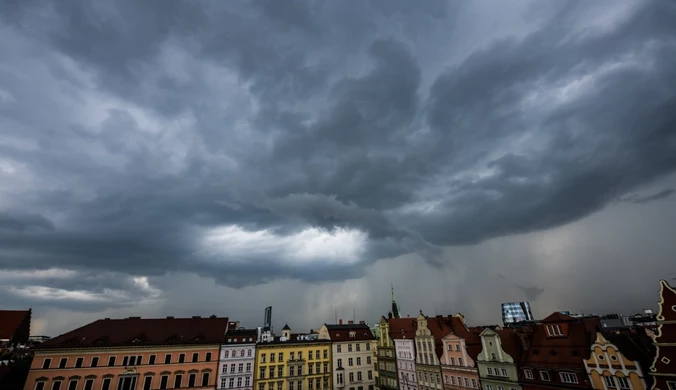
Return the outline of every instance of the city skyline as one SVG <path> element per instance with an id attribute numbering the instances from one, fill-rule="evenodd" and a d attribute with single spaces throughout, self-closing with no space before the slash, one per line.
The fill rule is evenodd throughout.
<path id="1" fill-rule="evenodd" d="M 390 289 L 394 283 L 401 315 L 461 312 L 478 324 L 500 323 L 500 303 L 530 301 L 534 314 L 563 309 L 572 312 L 634 312 L 655 307 L 656 280 L 675 278 L 676 222 L 676 97 L 670 86 L 676 84 L 675 4 L 663 0 L 538 2 L 534 0 L 450 2 L 368 1 L 326 2 L 310 0 L 221 2 L 55 1 L 4 1 L 0 6 L 0 295 L 5 309 L 32 309 L 34 333 L 54 335 L 99 318 L 187 316 L 237 313 L 243 323 L 260 323 L 262 309 L 272 305 L 275 330 L 282 315 L 292 328 L 332 321 L 336 311 L 374 323 L 391 308 Z"/>

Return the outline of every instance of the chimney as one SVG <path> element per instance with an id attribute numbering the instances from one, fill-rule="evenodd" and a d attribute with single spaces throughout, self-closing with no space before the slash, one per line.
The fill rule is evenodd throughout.
<path id="1" fill-rule="evenodd" d="M 200 316 L 192 316 L 192 319 L 199 319 L 202 317 Z"/>
<path id="2" fill-rule="evenodd" d="M 365 323 L 365 321 L 361 320 L 359 322 L 360 325 L 364 325 Z"/>
<path id="3" fill-rule="evenodd" d="M 174 317 L 172 316 L 168 316 L 165 318 L 170 319 L 174 319 Z"/>
<path id="4" fill-rule="evenodd" d="M 348 324 L 353 324 L 353 321 L 352 320 L 348 320 Z"/>
<path id="5" fill-rule="evenodd" d="M 339 324 L 342 325 L 343 324 L 343 320 L 341 319 L 339 319 Z"/>

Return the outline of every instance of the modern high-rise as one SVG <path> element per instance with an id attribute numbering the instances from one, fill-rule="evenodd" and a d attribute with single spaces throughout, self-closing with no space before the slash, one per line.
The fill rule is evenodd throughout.
<path id="1" fill-rule="evenodd" d="M 530 306 L 529 302 L 525 301 L 526 302 L 516 302 L 502 303 L 502 312 L 503 324 L 505 325 L 517 323 L 525 321 L 533 321 L 533 317 Z"/>

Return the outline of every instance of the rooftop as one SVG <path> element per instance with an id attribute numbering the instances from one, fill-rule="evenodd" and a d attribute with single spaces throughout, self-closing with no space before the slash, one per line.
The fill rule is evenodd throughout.
<path id="1" fill-rule="evenodd" d="M 0 310 L 0 339 L 11 339 L 14 333 L 19 327 L 27 316 L 29 316 L 31 312 L 30 310 Z"/>
<path id="2" fill-rule="evenodd" d="M 175 318 L 171 317 L 163 318 L 142 319 L 138 317 L 131 317 L 124 319 L 101 319 L 51 339 L 38 346 L 43 349 L 65 348 L 100 347 L 125 346 L 158 345 L 219 343 L 222 342 L 228 326 L 228 318 L 211 316 L 207 318 L 196 317 L 190 318 Z"/>

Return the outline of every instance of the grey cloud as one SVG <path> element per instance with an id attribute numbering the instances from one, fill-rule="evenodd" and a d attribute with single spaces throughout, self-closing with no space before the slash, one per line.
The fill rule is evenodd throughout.
<path id="1" fill-rule="evenodd" d="M 466 259 L 440 255 L 440 246 L 488 245 L 490 239 L 560 227 L 603 210 L 617 200 L 673 173 L 676 168 L 674 94 L 666 86 L 676 83 L 676 51 L 673 39 L 674 5 L 661 2 L 643 2 L 599 28 L 581 15 L 607 15 L 607 5 L 562 6 L 550 13 L 535 5 L 524 11 L 539 28 L 524 37 L 516 33 L 475 47 L 476 33 L 457 30 L 457 21 L 471 18 L 472 5 L 448 7 L 442 3 L 426 2 L 413 8 L 408 2 L 293 2 L 279 10 L 279 2 L 222 3 L 169 1 L 159 9 L 150 2 L 18 2 L 3 4 L 0 20 L 0 60 L 6 65 L 0 72 L 0 88 L 16 99 L 0 102 L 0 269 L 43 269 L 55 267 L 161 278 L 173 272 L 195 273 L 241 289 L 288 278 L 317 283 L 364 277 L 376 261 L 415 252 L 437 267 L 448 262 L 459 268 Z M 366 249 L 357 264 L 335 264 L 319 253 L 309 267 L 282 264 L 279 256 L 249 255 L 235 260 L 220 254 L 205 255 L 200 246 L 204 231 L 233 224 L 248 232 L 271 231 L 283 237 L 313 226 L 332 233 L 339 227 L 360 229 L 369 235 Z M 467 41 L 469 56 L 455 56 L 447 42 Z M 532 296 L 548 294 L 530 286 Z M 448 63 L 430 64 L 428 58 L 442 59 Z M 92 283 L 77 288 L 97 292 Z"/>
<path id="2" fill-rule="evenodd" d="M 536 301 L 538 298 L 545 290 L 544 288 L 518 286 L 523 292 L 528 300 L 531 301 Z"/>
<path id="3" fill-rule="evenodd" d="M 664 189 L 652 194 L 641 196 L 637 194 L 633 194 L 620 198 L 619 201 L 637 204 L 642 204 L 661 199 L 667 198 L 674 194 L 676 190 L 672 188 L 667 188 L 669 189 Z"/>

